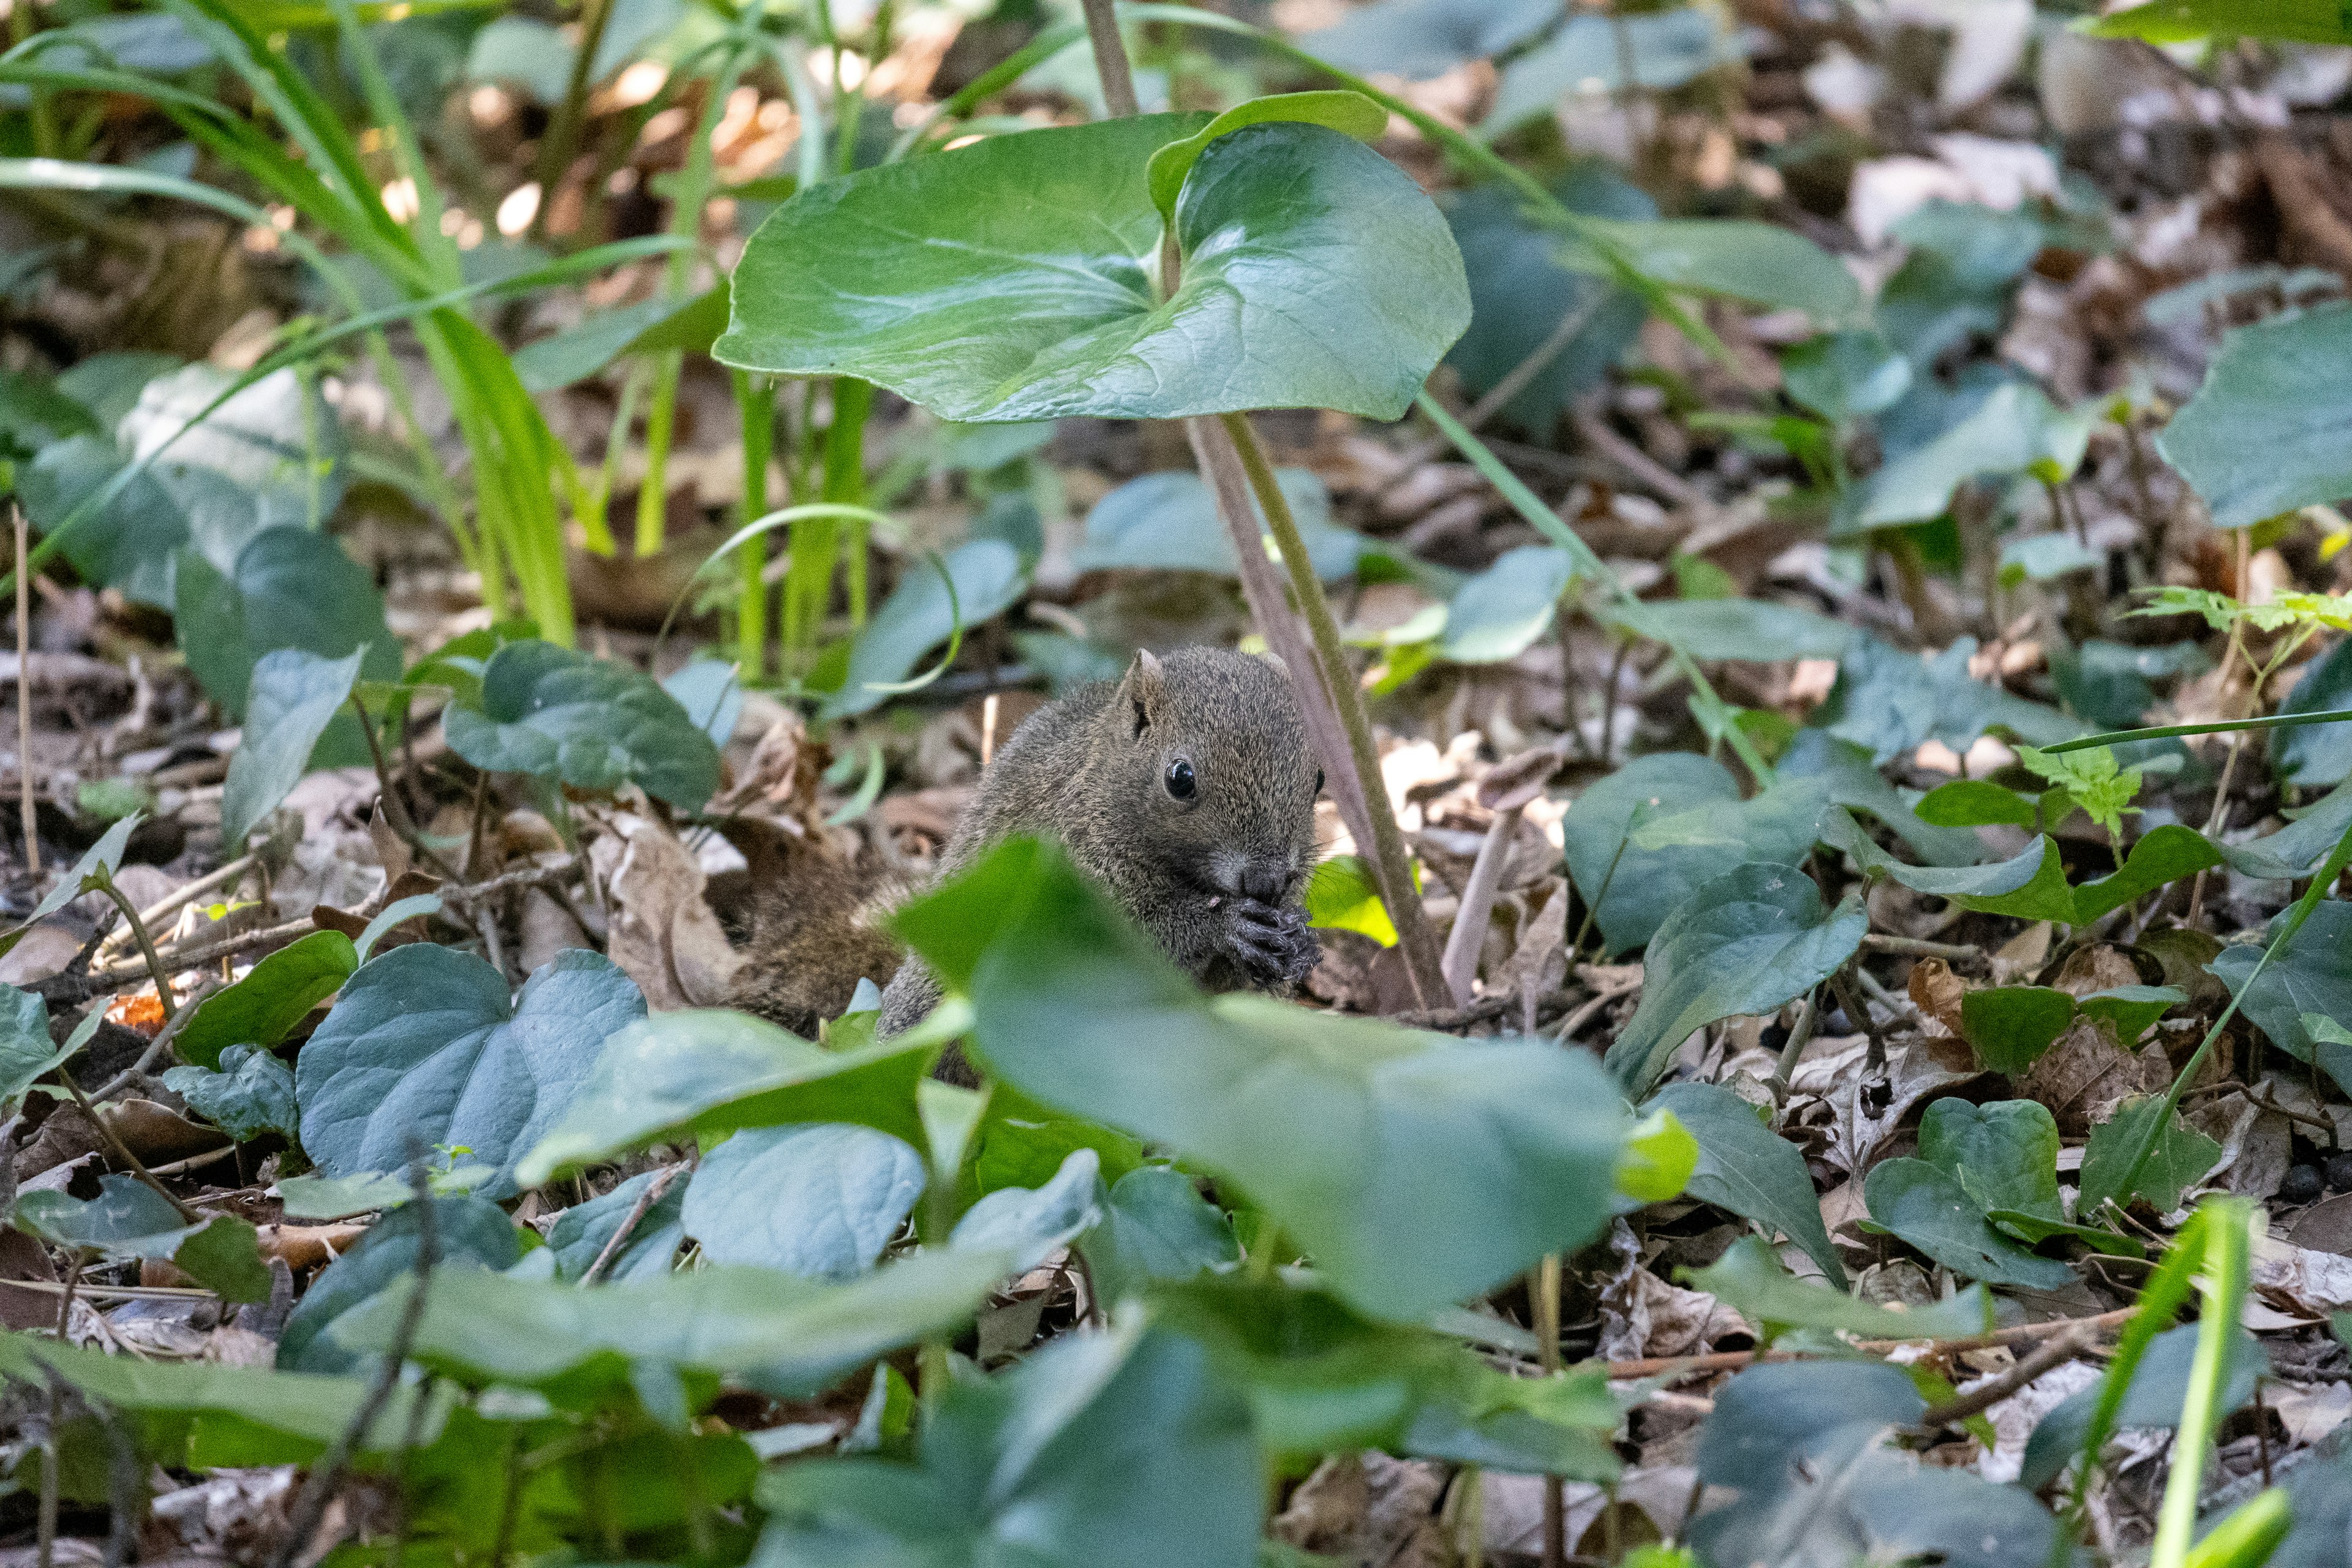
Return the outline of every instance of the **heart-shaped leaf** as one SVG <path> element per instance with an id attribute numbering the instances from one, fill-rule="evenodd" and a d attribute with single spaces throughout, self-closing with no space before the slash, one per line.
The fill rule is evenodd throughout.
<path id="1" fill-rule="evenodd" d="M 276 1046 L 316 1004 L 337 992 L 360 965 L 354 943 L 341 931 L 315 931 L 259 961 L 240 981 L 205 998 L 175 1041 L 176 1053 L 185 1061 L 206 1068 L 217 1065 L 225 1049 L 233 1045 Z"/>
<path id="2" fill-rule="evenodd" d="M 1478 1293 L 1595 1233 L 1609 1210 L 1630 1121 L 1616 1092 L 1590 1059 L 1531 1042 L 1462 1042 L 1312 1013 L 1257 996 L 1203 997 L 1055 847 L 1023 838 L 999 847 L 971 871 L 902 911 L 898 926 L 948 984 L 971 995 L 976 1047 L 991 1069 L 1043 1102 L 1164 1144 L 1239 1186 L 1308 1253 L 1332 1289 L 1361 1311 L 1405 1321 Z"/>
<path id="3" fill-rule="evenodd" d="M 1184 264 L 1176 293 L 1160 302 L 1154 286 L 1160 224 L 1145 173 L 1153 153 L 1203 128 L 1200 116 L 1158 114 L 991 138 L 969 148 L 866 170 L 802 193 L 778 209 L 752 237 L 735 276 L 732 322 L 713 354 L 745 370 L 859 375 L 952 420 L 1027 420 L 1066 416 L 1160 419 L 1277 406 L 1325 406 L 1383 420 L 1400 417 L 1470 316 L 1461 261 L 1442 216 L 1410 178 L 1347 135 L 1312 124 L 1250 125 L 1207 144 L 1183 183 L 1173 226 Z"/>
<path id="4" fill-rule="evenodd" d="M 1951 1176 L 1985 1209 L 2015 1211 L 2050 1219 L 2063 1219 L 2055 1169 L 2061 1142 L 2053 1116 L 2043 1105 L 2030 1100 L 2000 1100 L 1979 1106 L 1955 1097 L 1937 1100 L 1928 1107 L 1920 1124 L 1919 1157 Z"/>
<path id="5" fill-rule="evenodd" d="M 237 552 L 233 569 L 226 574 L 194 551 L 181 552 L 174 588 L 175 617 L 182 650 L 205 690 L 235 717 L 242 718 L 256 666 L 263 655 L 284 647 L 337 659 L 363 649 L 360 675 L 371 680 L 396 680 L 401 674 L 401 646 L 386 626 L 383 602 L 372 576 L 331 537 L 304 528 L 281 526 L 264 529 Z M 353 721 L 349 730 L 350 755 L 338 751 L 334 765 L 367 759 L 362 738 Z"/>
<path id="6" fill-rule="evenodd" d="M 253 829 L 287 797 L 306 772 L 319 741 L 349 698 L 364 658 L 358 650 L 338 659 L 328 659 L 298 648 L 279 648 L 264 655 L 255 663 L 246 701 L 247 735 L 232 756 L 222 796 L 222 834 L 225 846 L 241 849 Z"/>
<path id="7" fill-rule="evenodd" d="M 508 643 L 492 655 L 483 671 L 478 706 L 453 702 L 443 717 L 450 748 L 480 768 L 546 777 L 583 791 L 610 791 L 627 782 L 683 810 L 699 809 L 718 788 L 719 761 L 716 747 L 678 700 L 648 676 L 627 667 L 536 639 Z"/>
<path id="8" fill-rule="evenodd" d="M 1857 950 L 1869 921 L 1859 901 L 1850 898 L 1834 910 L 1825 909 L 1816 884 L 1794 866 L 1759 863 L 1741 867 L 1698 888 L 1659 926 L 1645 952 L 1643 997 L 1633 1017 L 1607 1052 L 1607 1065 L 1632 1094 L 1642 1096 L 1664 1074 L 1675 1050 L 1690 1034 L 1727 1017 L 1762 1015 L 1823 982 Z"/>
<path id="9" fill-rule="evenodd" d="M 1222 1271 L 1240 1262 L 1240 1248 L 1227 1216 L 1202 1196 L 1193 1178 L 1169 1166 L 1149 1166 L 1129 1172 L 1111 1186 L 1104 1203 L 1102 1221 L 1080 1243 L 1097 1289 L 1106 1301 L 1116 1303 L 1155 1281 L 1182 1281 L 1210 1270 Z"/>
<path id="10" fill-rule="evenodd" d="M 863 1126 L 827 1124 L 747 1129 L 736 1133 L 707 1153 L 687 1186 L 681 1216 L 686 1235 L 700 1243 L 704 1257 L 713 1263 L 756 1265 L 814 1279 L 847 1279 L 871 1269 L 925 1187 L 924 1162 L 906 1142 Z"/>
<path id="11" fill-rule="evenodd" d="M 480 958 L 431 943 L 393 949 L 358 972 L 300 1052 L 296 1069 L 303 1147 L 321 1170 L 333 1176 L 404 1168 L 415 1144 L 469 1148 L 472 1160 L 499 1168 L 486 1196 L 513 1192 L 512 1164 L 567 1110 L 610 1035 L 646 1012 L 644 1000 L 627 975 L 597 953 L 567 951 L 537 972 L 510 1003 L 504 977 Z"/>
<path id="12" fill-rule="evenodd" d="M 302 1372 L 338 1373 L 357 1369 L 370 1361 L 327 1332 L 345 1314 L 364 1304 L 416 1267 L 422 1218 L 415 1203 L 391 1209 L 368 1228 L 359 1242 L 310 1281 L 286 1323 L 278 1352 L 278 1365 Z M 431 1199 L 436 1242 L 436 1286 L 464 1270 L 501 1270 L 514 1266 L 520 1254 L 520 1237 L 512 1222 L 498 1206 L 477 1196 Z"/>
<path id="13" fill-rule="evenodd" d="M 1092 1148 L 1072 1151 L 1052 1180 L 1034 1189 L 1007 1188 L 990 1193 L 974 1204 L 957 1224 L 950 1240 L 956 1247 L 1010 1253 L 1015 1272 L 1034 1267 L 1052 1252 L 1090 1228 L 1101 1218 L 1103 1195 L 1099 1158 Z"/>
<path id="14" fill-rule="evenodd" d="M 17 1104 L 36 1079 L 62 1064 L 73 1047 L 54 1044 L 46 1001 L 40 995 L 8 985 L 0 985 L 0 1115 Z"/>
<path id="15" fill-rule="evenodd" d="M 295 1139 L 300 1131 L 293 1070 L 262 1046 L 236 1044 L 218 1055 L 218 1071 L 199 1066 L 173 1067 L 163 1075 L 165 1087 L 183 1096 L 191 1110 L 213 1122 L 238 1142 L 247 1142 L 272 1131 Z"/>
<path id="16" fill-rule="evenodd" d="M 2203 385 L 2156 437 L 2158 448 L 2209 505 L 2216 527 L 2239 529 L 2307 504 L 2337 500 L 2352 485 L 2346 437 L 2352 421 L 2352 306 L 2336 305 L 2285 314 L 2229 332 L 2209 366 Z"/>
<path id="17" fill-rule="evenodd" d="M 1864 1182 L 1864 1196 L 1874 1223 L 1963 1278 L 2041 1290 L 2059 1289 L 2074 1280 L 2074 1273 L 2063 1262 L 2038 1258 L 1992 1228 L 1981 1206 L 1955 1178 L 1926 1160 L 1898 1157 L 1873 1166 Z"/>
<path id="18" fill-rule="evenodd" d="M 2037 986 L 1973 988 L 1962 996 L 1962 1030 L 1983 1067 L 2013 1076 L 2025 1072 L 2074 1021 L 2074 999 L 2066 992 Z"/>
<path id="19" fill-rule="evenodd" d="M 1845 1286 L 1845 1272 L 1822 1220 L 1819 1202 L 1802 1156 L 1759 1118 L 1756 1109 L 1727 1090 L 1711 1084 L 1686 1082 L 1665 1085 L 1647 1104 L 1672 1112 L 1698 1144 L 1698 1163 L 1684 1188 L 1690 1197 L 1717 1205 L 1794 1240 L 1840 1289 Z"/>
<path id="20" fill-rule="evenodd" d="M 1320 125 L 1364 142 L 1375 140 L 1387 130 L 1388 111 L 1360 93 L 1347 90 L 1313 90 L 1252 99 L 1223 112 L 1192 135 L 1167 143 L 1152 154 L 1146 164 L 1149 192 L 1164 222 L 1173 222 L 1177 199 L 1186 178 L 1210 142 L 1246 126 L 1284 121 Z"/>

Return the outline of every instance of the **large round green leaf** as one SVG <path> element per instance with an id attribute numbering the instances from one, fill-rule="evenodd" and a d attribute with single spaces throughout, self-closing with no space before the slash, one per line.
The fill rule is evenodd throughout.
<path id="1" fill-rule="evenodd" d="M 674 805 L 692 811 L 707 802 L 719 784 L 719 757 L 712 742 L 676 698 L 641 671 L 536 639 L 508 644 L 492 656 L 483 672 L 479 707 L 453 703 L 444 713 L 444 730 L 452 749 L 479 768 L 550 777 L 575 789 L 605 791 L 629 781 Z"/>
<path id="2" fill-rule="evenodd" d="M 395 949 L 355 973 L 298 1058 L 297 1084 L 304 1150 L 331 1176 L 404 1167 L 414 1142 L 470 1148 L 467 1162 L 497 1166 L 501 1173 L 487 1191 L 493 1197 L 513 1190 L 511 1166 L 570 1106 L 609 1035 L 645 1013 L 645 1001 L 625 973 L 595 952 L 566 951 L 534 974 L 510 1005 L 505 978 L 479 958 L 451 949 L 419 942 Z"/>
<path id="3" fill-rule="evenodd" d="M 1071 416 L 1168 418 L 1276 406 L 1327 406 L 1380 419 L 1399 418 L 1470 316 L 1461 258 L 1437 209 L 1408 177 L 1349 137 L 1319 126 L 1285 122 L 1251 126 L 1210 142 L 1186 178 L 1175 214 L 1184 276 L 1173 297 L 1154 302 L 1159 223 L 1145 171 L 1152 153 L 1202 128 L 1202 115 L 1157 115 L 1013 135 L 829 182 L 782 205 L 752 237 L 735 277 L 732 322 L 713 354 L 746 370 L 859 375 L 952 419 L 1002 421 Z"/>
<path id="4" fill-rule="evenodd" d="M 926 1184 L 921 1157 L 903 1141 L 869 1128 L 842 1124 L 746 1129 L 709 1152 L 686 1188 L 681 1217 L 686 1234 L 699 1243 L 709 1262 L 761 1266 L 812 1279 L 846 1279 L 869 1270 L 899 1228 Z"/>

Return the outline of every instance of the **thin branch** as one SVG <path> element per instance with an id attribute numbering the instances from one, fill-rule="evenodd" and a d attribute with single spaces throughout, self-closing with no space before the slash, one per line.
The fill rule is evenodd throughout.
<path id="1" fill-rule="evenodd" d="M 1131 66 L 1115 17 L 1114 0 L 1083 0 L 1083 9 L 1106 105 L 1112 117 L 1129 117 L 1139 112 L 1139 105 L 1134 83 Z"/>
<path id="2" fill-rule="evenodd" d="M 20 506 L 13 510 L 16 554 L 16 606 L 17 665 L 17 717 L 19 802 L 27 873 L 37 879 L 41 869 L 37 825 L 36 796 L 30 756 L 29 603 L 28 599 L 27 523 Z"/>
<path id="3" fill-rule="evenodd" d="M 2017 1363 L 2010 1371 L 1927 1411 L 1915 1425 L 1915 1430 L 1930 1433 L 1955 1425 L 1989 1408 L 2021 1390 L 2050 1371 L 2082 1355 L 2096 1336 L 2096 1331 L 2077 1324 Z"/>
<path id="4" fill-rule="evenodd" d="M 1927 1344 L 1933 1353 L 1944 1354 L 2033 1340 L 2077 1329 L 2095 1333 L 2119 1327 L 2130 1320 L 2139 1309 L 2132 1307 L 2094 1316 L 2019 1325 L 1978 1335 L 1942 1339 L 1861 1341 L 1852 1347 L 1868 1354 L 1885 1354 L 1905 1345 Z M 1663 1376 L 1674 1378 L 1742 1368 L 1764 1360 L 1775 1362 L 1802 1359 L 1798 1352 L 1774 1349 L 1724 1352 L 1685 1357 L 1661 1357 L 1602 1363 L 1602 1370 L 1611 1381 Z"/>
<path id="5" fill-rule="evenodd" d="M 94 875 L 100 885 L 99 889 L 122 913 L 156 988 L 166 1026 L 176 1019 L 178 1009 L 173 993 L 169 974 L 158 953 L 145 922 L 131 901 L 115 884 L 110 873 L 102 865 Z"/>
<path id="6" fill-rule="evenodd" d="M 138 1179 L 171 1205 L 185 1225 L 194 1226 L 204 1222 L 205 1217 L 170 1192 L 136 1155 L 100 1114 L 97 1107 L 66 1070 L 56 1075 L 81 1111 L 106 1142 L 115 1157 L 123 1163 Z"/>
<path id="7" fill-rule="evenodd" d="M 1469 1002 L 1484 937 L 1497 894 L 1512 839 L 1525 807 L 1514 806 L 1497 813 L 1481 846 L 1460 899 L 1458 911 L 1442 957 L 1441 969 L 1450 993 L 1459 1005 Z"/>
<path id="8" fill-rule="evenodd" d="M 688 1167 L 683 1162 L 666 1168 L 656 1175 L 640 1193 L 616 1229 L 602 1247 L 579 1283 L 584 1289 L 593 1284 L 646 1214 Z"/>

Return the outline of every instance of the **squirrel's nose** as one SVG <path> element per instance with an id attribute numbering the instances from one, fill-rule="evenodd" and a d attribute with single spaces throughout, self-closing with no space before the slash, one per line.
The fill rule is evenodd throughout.
<path id="1" fill-rule="evenodd" d="M 1246 867 L 1242 873 L 1242 891 L 1250 898 L 1267 904 L 1279 903 L 1287 891 L 1290 879 L 1288 868 L 1266 862 L 1256 862 Z"/>

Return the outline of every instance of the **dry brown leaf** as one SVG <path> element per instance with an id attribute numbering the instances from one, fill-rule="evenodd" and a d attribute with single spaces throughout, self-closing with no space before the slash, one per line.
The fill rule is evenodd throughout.
<path id="1" fill-rule="evenodd" d="M 2099 943 L 2079 948 L 2068 956 L 2051 985 L 2078 999 L 2093 994 L 2143 984 L 2142 976 L 2127 954 L 2114 945 Z"/>
<path id="2" fill-rule="evenodd" d="M 1952 1037 L 1963 1035 L 1961 1005 L 1967 987 L 1944 959 L 1927 958 L 1913 965 L 1906 989 L 1912 1002 L 1919 1008 L 1922 1017 Z"/>
<path id="3" fill-rule="evenodd" d="M 2166 1089 L 2169 1079 L 2159 1068 L 2119 1047 L 2106 1024 L 2088 1017 L 2077 1017 L 2017 1084 L 2019 1096 L 2042 1102 L 2053 1113 L 2062 1136 L 2085 1137 L 2092 1123 L 2105 1120 L 2118 1102 L 2130 1096 Z"/>
<path id="4" fill-rule="evenodd" d="M 2352 1258 L 2304 1248 L 2259 1234 L 2252 1238 L 2251 1279 L 2255 1289 L 2281 1307 L 2308 1317 L 2323 1317 L 2352 1307 Z"/>
<path id="5" fill-rule="evenodd" d="M 654 1011 L 714 1005 L 723 1001 L 741 961 L 704 896 L 705 874 L 667 826 L 650 817 L 616 812 L 604 821 L 606 830 L 590 847 L 591 865 L 608 890 L 611 911 L 607 953 L 637 984 Z"/>
<path id="6" fill-rule="evenodd" d="M 1327 1458 L 1295 1490 L 1269 1528 L 1271 1535 L 1290 1545 L 1370 1568 L 1412 1568 L 1444 1562 L 1436 1512 L 1447 1479 L 1444 1468 L 1431 1462 L 1398 1459 L 1374 1451 Z"/>

